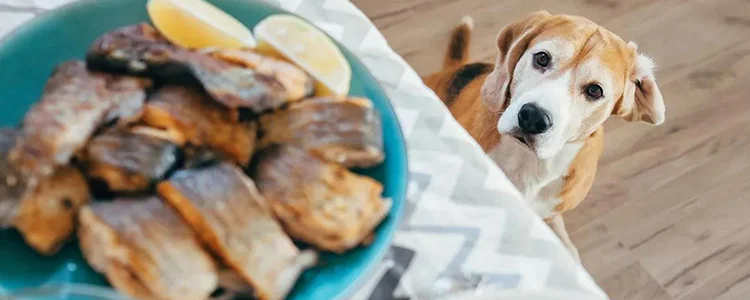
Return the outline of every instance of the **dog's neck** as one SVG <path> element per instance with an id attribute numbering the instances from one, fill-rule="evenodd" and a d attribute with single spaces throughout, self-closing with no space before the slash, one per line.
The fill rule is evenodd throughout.
<path id="1" fill-rule="evenodd" d="M 458 120 L 489 156 L 503 171 L 528 200 L 555 198 L 556 194 L 547 195 L 547 193 L 556 193 L 560 190 L 554 186 L 558 184 L 563 184 L 562 179 L 567 172 L 571 163 L 583 146 L 584 141 L 578 141 L 565 144 L 557 154 L 547 159 L 541 159 L 532 151 L 510 136 L 502 135 L 497 131 L 497 123 L 503 112 L 488 110 L 478 98 L 470 103 L 454 103 L 454 109 L 464 110 L 459 115 Z M 529 201 L 533 209 L 541 215 L 549 214 L 556 202 L 547 203 L 538 201 Z"/>
<path id="2" fill-rule="evenodd" d="M 556 207 L 561 201 L 560 192 L 565 184 L 565 177 L 569 172 L 571 164 L 583 147 L 583 143 L 567 143 L 554 156 L 544 159 L 538 158 L 536 154 L 527 147 L 511 137 L 501 137 L 501 141 L 487 151 L 488 156 L 500 167 L 508 178 L 522 194 L 530 207 L 541 217 L 551 217 Z"/>

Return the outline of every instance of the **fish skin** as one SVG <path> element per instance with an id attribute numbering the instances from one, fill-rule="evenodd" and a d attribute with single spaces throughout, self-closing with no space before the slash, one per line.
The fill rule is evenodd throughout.
<path id="1" fill-rule="evenodd" d="M 260 143 L 260 147 L 276 144 L 285 144 L 297 146 L 310 152 L 327 161 L 341 164 L 347 167 L 373 167 L 383 162 L 385 158 L 381 118 L 369 99 L 354 97 L 347 98 L 329 97 L 322 97 L 309 99 L 291 104 L 288 108 L 280 110 L 261 116 L 260 121 L 262 136 Z"/>
<path id="2" fill-rule="evenodd" d="M 9 155 L 10 162 L 24 174 L 28 175 L 32 181 L 37 181 L 52 174 L 58 166 L 66 165 L 77 152 L 82 149 L 98 128 L 106 122 L 108 117 L 119 114 L 121 104 L 126 103 L 131 107 L 133 99 L 142 102 L 145 95 L 142 90 L 151 85 L 149 80 L 129 78 L 89 71 L 84 61 L 70 60 L 57 66 L 46 83 L 41 99 L 31 107 L 23 119 L 21 133 Z"/>
<path id="3" fill-rule="evenodd" d="M 17 215 L 20 202 L 27 193 L 29 184 L 27 175 L 26 177 L 10 163 L 8 159 L 9 153 L 15 145 L 16 140 L 20 134 L 19 130 L 12 128 L 0 128 L 0 229 L 11 227 L 14 219 Z"/>
<path id="4" fill-rule="evenodd" d="M 213 101 L 198 88 L 181 86 L 165 86 L 154 93 L 149 100 L 144 109 L 143 122 L 149 126 L 166 129 L 172 141 L 178 145 L 187 144 L 195 146 L 211 148 L 242 165 L 247 165 L 250 161 L 255 148 L 257 129 L 257 123 L 248 121 L 238 121 L 235 112 Z"/>
<path id="5" fill-rule="evenodd" d="M 259 113 L 281 107 L 289 101 L 288 92 L 276 78 L 213 57 L 205 53 L 191 51 L 171 44 L 150 25 L 142 23 L 116 29 L 101 36 L 92 44 L 87 54 L 87 61 L 89 66 L 98 70 L 144 76 L 151 76 L 167 82 L 182 82 L 197 81 L 213 99 L 232 109 L 243 108 L 248 109 L 254 113 Z"/>
<path id="6" fill-rule="evenodd" d="M 22 134 L 18 129 L 8 128 L 0 128 L 0 228 L 16 228 L 28 245 L 42 255 L 51 255 L 56 253 L 68 240 L 75 229 L 75 216 L 80 207 L 90 202 L 90 196 L 86 180 L 77 168 L 68 165 L 56 168 L 52 175 L 44 178 L 33 184 L 29 176 L 25 175 L 9 162 L 8 153 L 14 148 L 17 138 Z"/>
<path id="7" fill-rule="evenodd" d="M 114 192 L 146 192 L 154 184 L 163 179 L 166 174 L 176 165 L 179 153 L 179 147 L 172 142 L 149 135 L 135 132 L 125 129 L 110 129 L 95 137 L 87 144 L 85 164 L 88 177 L 102 180 L 107 183 L 109 189 Z"/>
<path id="8" fill-rule="evenodd" d="M 269 56 L 265 56 L 249 49 L 222 49 L 210 53 L 212 56 L 231 63 L 251 69 L 259 74 L 272 77 L 279 82 L 286 92 L 288 102 L 293 102 L 314 95 L 315 89 L 315 83 L 312 77 L 303 70 L 291 63 L 278 59 Z"/>
<path id="9" fill-rule="evenodd" d="M 374 179 L 356 174 L 337 164 L 324 161 L 304 150 L 289 146 L 272 146 L 261 151 L 257 156 L 258 162 L 252 173 L 260 191 L 285 229 L 293 238 L 310 244 L 319 249 L 340 253 L 345 252 L 368 241 L 375 228 L 387 215 L 392 205 L 392 200 L 381 198 L 383 186 Z"/>
<path id="10" fill-rule="evenodd" d="M 218 268 L 210 255 L 204 250 L 192 231 L 177 213 L 160 199 L 154 196 L 134 198 L 122 198 L 107 202 L 96 202 L 82 209 L 79 218 L 81 226 L 78 232 L 81 248 L 85 258 L 94 269 L 105 275 L 110 283 L 118 290 L 138 299 L 179 300 L 205 300 L 218 285 Z"/>
<path id="11" fill-rule="evenodd" d="M 76 215 L 82 207 L 91 202 L 91 197 L 86 179 L 77 167 L 69 166 L 63 166 L 57 168 L 53 175 L 42 179 L 30 194 L 21 200 L 18 212 L 13 221 L 13 226 L 20 232 L 26 243 L 39 253 L 45 255 L 52 255 L 58 252 L 72 237 L 77 227 L 76 220 Z"/>
<path id="12" fill-rule="evenodd" d="M 259 300 L 279 300 L 284 298 L 291 289 L 303 270 L 313 265 L 317 259 L 317 255 L 310 251 L 300 251 L 293 243 L 273 216 L 265 200 L 257 190 L 252 180 L 233 164 L 224 162 L 198 169 L 177 171 L 169 180 L 158 185 L 157 189 L 160 196 L 168 202 L 183 216 L 201 239 L 214 252 L 243 279 L 252 286 Z"/>

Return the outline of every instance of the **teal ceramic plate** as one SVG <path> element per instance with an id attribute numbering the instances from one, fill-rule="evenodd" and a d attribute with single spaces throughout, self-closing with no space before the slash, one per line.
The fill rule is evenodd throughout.
<path id="1" fill-rule="evenodd" d="M 148 20 L 144 0 L 99 0 L 77 2 L 45 14 L 19 29 L 0 42 L 0 126 L 17 126 L 30 106 L 40 97 L 43 86 L 52 70 L 58 63 L 75 58 L 82 59 L 91 42 L 100 35 L 115 28 Z M 370 97 L 381 114 L 385 143 L 386 160 L 383 165 L 359 172 L 381 181 L 384 186 L 384 196 L 393 199 L 394 204 L 389 216 L 377 229 L 375 242 L 366 247 L 361 247 L 343 255 L 323 254 L 320 265 L 303 273 L 288 299 L 342 299 L 350 295 L 361 281 L 366 278 L 387 250 L 403 208 L 407 176 L 405 143 L 394 112 L 385 94 L 363 65 L 349 52 L 342 48 L 352 67 L 351 95 Z M 26 246 L 14 230 L 0 231 L 0 294 L 48 285 L 64 286 L 78 283 L 107 287 L 106 281 L 86 264 L 74 241 L 54 257 L 40 257 Z M 237 0 L 213 0 L 214 4 L 251 27 L 267 16 L 286 12 L 259 1 Z M 66 299 L 84 299 L 72 294 Z"/>

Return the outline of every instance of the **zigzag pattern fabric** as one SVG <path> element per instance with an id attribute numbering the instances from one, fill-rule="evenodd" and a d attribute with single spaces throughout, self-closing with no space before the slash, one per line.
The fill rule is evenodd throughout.
<path id="1" fill-rule="evenodd" d="M 367 300 L 410 300 L 441 299 L 458 293 L 492 289 L 509 290 L 551 290 L 585 296 L 575 299 L 607 299 L 605 295 L 586 271 L 575 262 L 551 230 L 526 206 L 517 190 L 458 123 L 452 118 L 446 108 L 403 59 L 389 47 L 384 37 L 363 13 L 347 0 L 265 0 L 270 3 L 303 17 L 318 26 L 349 49 L 365 64 L 387 93 L 397 113 L 408 144 L 410 179 L 404 220 L 385 259 L 374 271 L 361 279 L 352 293 L 342 299 Z M 74 0 L 0 0 L 0 37 L 37 14 Z"/>

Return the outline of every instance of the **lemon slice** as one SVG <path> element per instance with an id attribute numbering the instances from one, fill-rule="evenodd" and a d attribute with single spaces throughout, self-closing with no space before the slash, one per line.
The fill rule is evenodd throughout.
<path id="1" fill-rule="evenodd" d="M 341 51 L 329 37 L 309 23 L 295 16 L 289 15 L 275 15 L 266 18 L 254 27 L 254 33 L 258 43 L 257 50 L 263 53 L 279 56 L 294 63 L 307 72 L 316 80 L 316 95 L 320 96 L 327 95 L 343 96 L 348 94 L 351 77 L 351 67 Z"/>
<path id="2" fill-rule="evenodd" d="M 170 41 L 180 46 L 188 48 L 233 48 L 254 47 L 256 43 L 251 31 L 236 19 L 213 5 L 202 0 L 148 0 L 147 9 L 151 20 L 159 31 Z"/>

